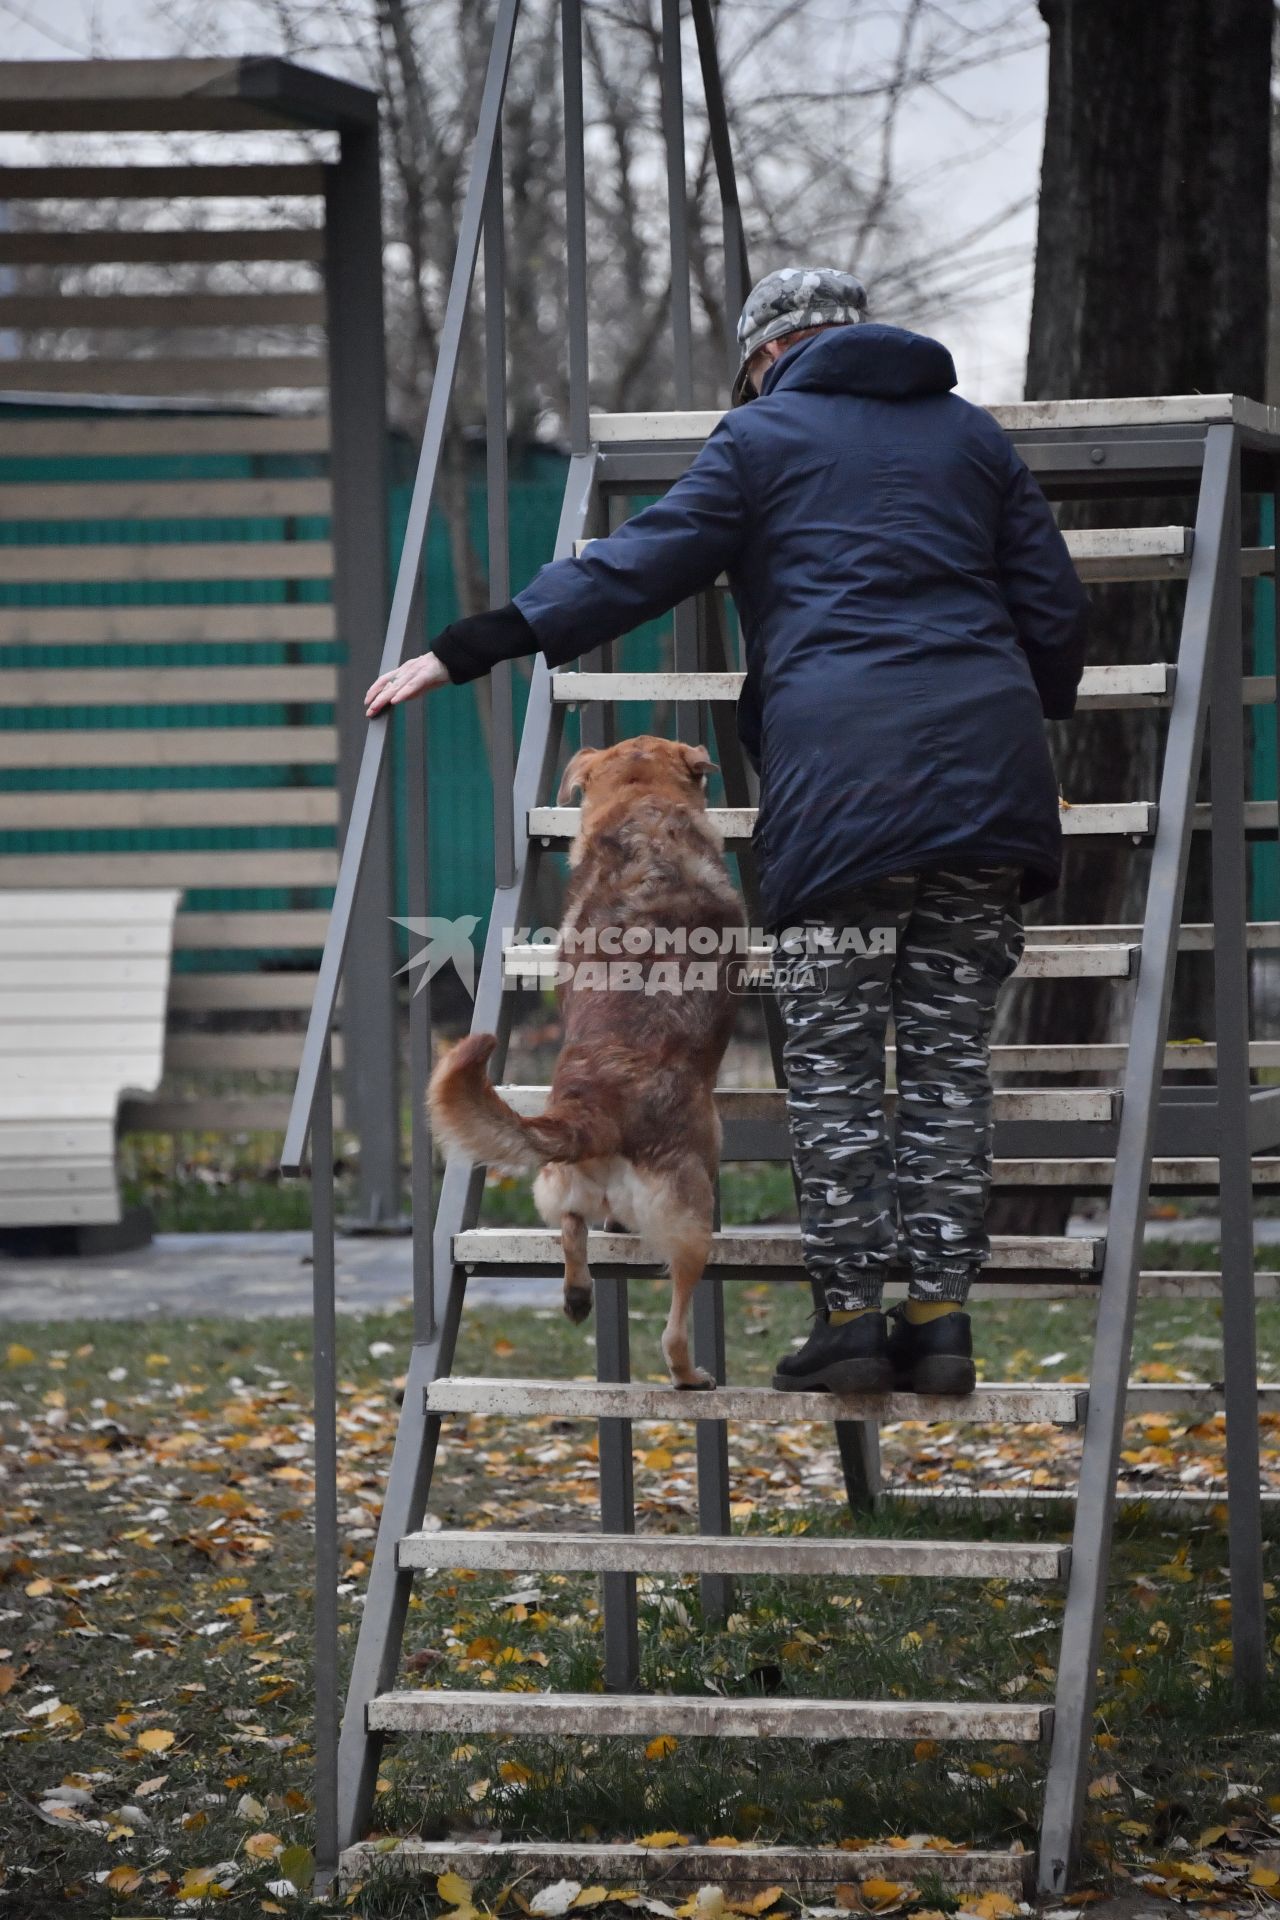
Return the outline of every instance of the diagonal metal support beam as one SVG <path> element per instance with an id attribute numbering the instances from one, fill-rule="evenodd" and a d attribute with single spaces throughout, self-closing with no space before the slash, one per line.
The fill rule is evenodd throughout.
<path id="1" fill-rule="evenodd" d="M 1168 728 L 1123 1097 L 1105 1262 L 1097 1318 L 1087 1421 L 1058 1673 L 1053 1741 L 1045 1793 L 1039 1864 L 1040 1887 L 1057 1898 L 1065 1892 L 1076 1860 L 1091 1748 L 1097 1665 L 1102 1635 L 1130 1354 L 1174 966 L 1191 839 L 1193 808 L 1205 737 L 1212 656 L 1216 645 L 1240 646 L 1239 633 L 1226 628 L 1236 606 L 1230 590 L 1238 562 L 1230 541 L 1232 489 L 1239 483 L 1235 428 L 1223 425 L 1208 428 L 1173 701 Z"/>

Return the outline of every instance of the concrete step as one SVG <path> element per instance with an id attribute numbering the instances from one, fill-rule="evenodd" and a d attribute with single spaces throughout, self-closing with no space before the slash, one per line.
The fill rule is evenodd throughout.
<path id="1" fill-rule="evenodd" d="M 1098 583 L 1131 580 L 1162 580 L 1187 577 L 1194 538 L 1192 529 L 1178 526 L 1065 530 L 1065 540 L 1081 579 Z M 575 541 L 575 553 L 580 555 L 595 543 L 590 539 Z M 1129 668 L 1116 671 L 1156 673 L 1158 668 Z M 727 585 L 722 575 L 715 585 Z"/>
<path id="2" fill-rule="evenodd" d="M 610 1418 L 662 1421 L 729 1420 L 743 1423 L 856 1420 L 1076 1425 L 1083 1421 L 1088 1389 L 1072 1384 L 981 1383 L 971 1395 L 960 1397 L 889 1393 L 881 1395 L 844 1395 L 729 1386 L 691 1392 L 649 1382 L 612 1383 L 587 1380 L 545 1381 L 445 1376 L 430 1383 L 424 1393 L 429 1414 L 460 1413 L 509 1417 Z"/>
<path id="3" fill-rule="evenodd" d="M 953 1543 L 907 1539 L 828 1539 L 797 1535 L 737 1535 L 733 1536 L 589 1534 L 440 1530 L 403 1536 L 398 1546 L 398 1563 L 402 1569 L 460 1568 L 508 1572 L 561 1571 L 671 1575 L 706 1573 L 784 1575 L 969 1578 L 1051 1582 L 1066 1578 L 1070 1549 L 1051 1543 Z"/>
<path id="4" fill-rule="evenodd" d="M 1037 1121 L 1113 1123 L 1120 1117 L 1121 1093 L 1115 1088 L 998 1089 L 995 1094 L 995 1118 L 999 1121 Z M 716 1090 L 716 1103 L 723 1121 L 785 1121 L 787 1097 L 781 1088 L 765 1087 L 724 1087 Z M 526 1117 L 540 1114 L 545 1110 L 551 1089 L 547 1085 L 503 1083 L 498 1091 L 515 1111 Z M 891 1111 L 896 1102 L 896 1094 L 886 1096 Z"/>
<path id="5" fill-rule="evenodd" d="M 481 1227 L 454 1235 L 454 1260 L 469 1267 L 562 1267 L 560 1234 L 547 1228 Z M 1084 1236 L 995 1236 L 991 1238 L 990 1269 L 1088 1274 L 1101 1268 L 1103 1240 Z M 712 1236 L 712 1266 L 749 1270 L 775 1268 L 800 1270 L 801 1264 L 799 1227 L 727 1228 Z M 638 1235 L 592 1230 L 588 1240 L 588 1258 L 593 1264 L 634 1266 L 653 1263 Z"/>
<path id="6" fill-rule="evenodd" d="M 1071 978 L 1128 978 L 1136 974 L 1140 949 L 1136 942 L 1088 945 L 1075 943 L 1058 946 L 1041 943 L 1027 946 L 1012 977 L 1020 981 Z M 554 984 L 560 960 L 559 947 L 545 943 L 507 944 L 503 950 L 504 978 L 522 980 L 531 977 Z M 766 967 L 778 957 L 766 946 L 753 946 L 745 952 L 728 954 L 729 960 L 756 968 Z M 567 957 L 576 964 L 594 960 L 624 960 L 630 956 L 571 952 Z M 691 962 L 703 956 L 690 952 L 677 958 Z M 813 956 L 819 963 L 823 956 Z"/>
<path id="7" fill-rule="evenodd" d="M 856 1739 L 986 1740 L 1037 1744 L 1049 1738 L 1053 1710 L 1044 1707 L 1010 1704 L 854 1701 L 803 1697 L 699 1697 L 666 1695 L 433 1690 L 395 1691 L 375 1697 L 368 1706 L 368 1728 L 376 1732 L 534 1735 L 543 1739 L 571 1735 L 647 1738 L 659 1733 L 677 1737 L 798 1738 L 808 1741 Z"/>
<path id="8" fill-rule="evenodd" d="M 779 1885 L 811 1898 L 830 1895 L 835 1885 L 877 1877 L 908 1883 L 934 1878 L 957 1890 L 1000 1891 L 1016 1898 L 1030 1891 L 1034 1857 L 1026 1852 L 865 1846 L 852 1850 L 818 1847 L 714 1846 L 696 1845 L 656 1848 L 633 1844 L 453 1841 L 426 1841 L 407 1837 L 389 1848 L 385 1841 L 353 1845 L 341 1855 L 340 1882 L 344 1888 L 376 1872 L 436 1877 L 452 1871 L 471 1884 L 489 1878 L 522 1883 L 530 1893 L 563 1878 L 606 1887 L 640 1887 L 659 1893 L 686 1893 L 708 1884 L 732 1893 L 748 1893 Z"/>
<path id="9" fill-rule="evenodd" d="M 1064 806 L 1061 817 L 1062 832 L 1069 837 L 1105 837 L 1127 835 L 1143 839 L 1154 833 L 1157 809 L 1153 803 L 1136 801 L 1119 803 Z M 529 809 L 527 823 L 529 836 L 541 838 L 548 847 L 568 846 L 577 834 L 581 810 L 575 807 L 541 806 Z M 755 822 L 756 808 L 707 808 L 708 815 L 729 845 L 749 842 Z M 1247 803 L 1246 812 L 1248 824 L 1275 824 L 1276 804 L 1260 803 Z M 1208 808 L 1197 808 L 1196 825 L 1208 826 Z M 1252 812 L 1258 812 L 1258 822 L 1253 821 Z"/>
<path id="10" fill-rule="evenodd" d="M 705 701 L 732 704 L 737 702 L 746 675 L 741 672 L 627 672 L 562 670 L 552 674 L 552 697 L 561 704 L 612 703 L 627 701 Z M 1167 705 L 1171 697 L 1175 675 L 1174 666 L 1161 663 L 1151 665 L 1086 667 L 1077 697 L 1077 709 L 1127 709 Z"/>

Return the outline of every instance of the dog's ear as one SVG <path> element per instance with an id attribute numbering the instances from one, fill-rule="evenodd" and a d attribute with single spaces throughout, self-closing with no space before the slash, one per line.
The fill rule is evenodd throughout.
<path id="1" fill-rule="evenodd" d="M 705 747 L 701 745 L 682 744 L 681 749 L 690 778 L 704 785 L 711 773 L 717 770 Z"/>
<path id="2" fill-rule="evenodd" d="M 592 764 L 599 756 L 599 750 L 584 747 L 574 754 L 564 770 L 557 798 L 557 804 L 561 806 L 568 805 L 579 791 L 585 788 L 590 777 Z"/>

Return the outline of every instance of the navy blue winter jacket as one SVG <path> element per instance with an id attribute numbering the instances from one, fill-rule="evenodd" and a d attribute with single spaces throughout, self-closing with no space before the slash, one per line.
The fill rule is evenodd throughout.
<path id="1" fill-rule="evenodd" d="M 1086 598 L 1045 499 L 1004 433 L 987 414 L 955 396 L 952 356 L 932 338 L 868 323 L 825 332 L 793 347 L 770 368 L 760 398 L 728 413 L 666 496 L 578 557 L 547 565 L 514 602 L 554 666 L 659 614 L 727 572 L 745 638 L 747 677 L 738 713 L 743 743 L 762 776 L 756 847 L 766 924 L 781 926 L 882 875 L 968 861 L 1021 866 L 1026 899 L 1057 884 L 1061 853 L 1058 796 L 1043 721 L 1071 715 L 1084 658 Z"/>

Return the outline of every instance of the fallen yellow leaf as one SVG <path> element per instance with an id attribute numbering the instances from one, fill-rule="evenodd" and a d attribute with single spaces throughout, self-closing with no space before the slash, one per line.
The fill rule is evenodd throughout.
<path id="1" fill-rule="evenodd" d="M 571 1903 L 571 1907 L 577 1909 L 593 1907 L 601 1904 L 610 1898 L 609 1890 L 600 1884 L 581 1888 Z"/>
<path id="2" fill-rule="evenodd" d="M 173 1731 L 165 1729 L 149 1729 L 138 1736 L 137 1745 L 144 1751 L 154 1753 L 166 1751 L 174 1745 L 176 1736 Z"/>
<path id="3" fill-rule="evenodd" d="M 113 1892 L 132 1893 L 142 1884 L 143 1877 L 141 1871 L 130 1866 L 122 1865 L 114 1868 L 107 1874 L 104 1884 Z"/>
<path id="4" fill-rule="evenodd" d="M 649 1848 L 660 1849 L 686 1844 L 685 1836 L 673 1830 L 656 1832 L 638 1837 L 636 1844 Z"/>
<path id="5" fill-rule="evenodd" d="M 670 1735 L 661 1735 L 656 1737 L 648 1743 L 645 1749 L 645 1757 L 649 1760 L 658 1760 L 677 1749 L 678 1743 L 675 1737 Z"/>
<path id="6" fill-rule="evenodd" d="M 247 1837 L 245 1844 L 245 1852 L 252 1858 L 260 1860 L 274 1859 L 281 1849 L 283 1843 L 278 1836 L 261 1830 Z"/>
<path id="7" fill-rule="evenodd" d="M 859 1889 L 863 1903 L 873 1911 L 882 1911 L 899 1901 L 907 1890 L 904 1884 L 876 1877 L 872 1877 L 861 1881 Z"/>
<path id="8" fill-rule="evenodd" d="M 436 1891 L 440 1898 L 457 1906 L 470 1904 L 472 1895 L 472 1888 L 461 1876 L 453 1872 L 447 1872 L 438 1876 L 436 1882 Z"/>
<path id="9" fill-rule="evenodd" d="M 10 1366 L 19 1366 L 31 1364 L 36 1361 L 37 1357 L 34 1351 L 28 1347 L 19 1343 L 10 1343 L 7 1348 L 7 1361 Z"/>

